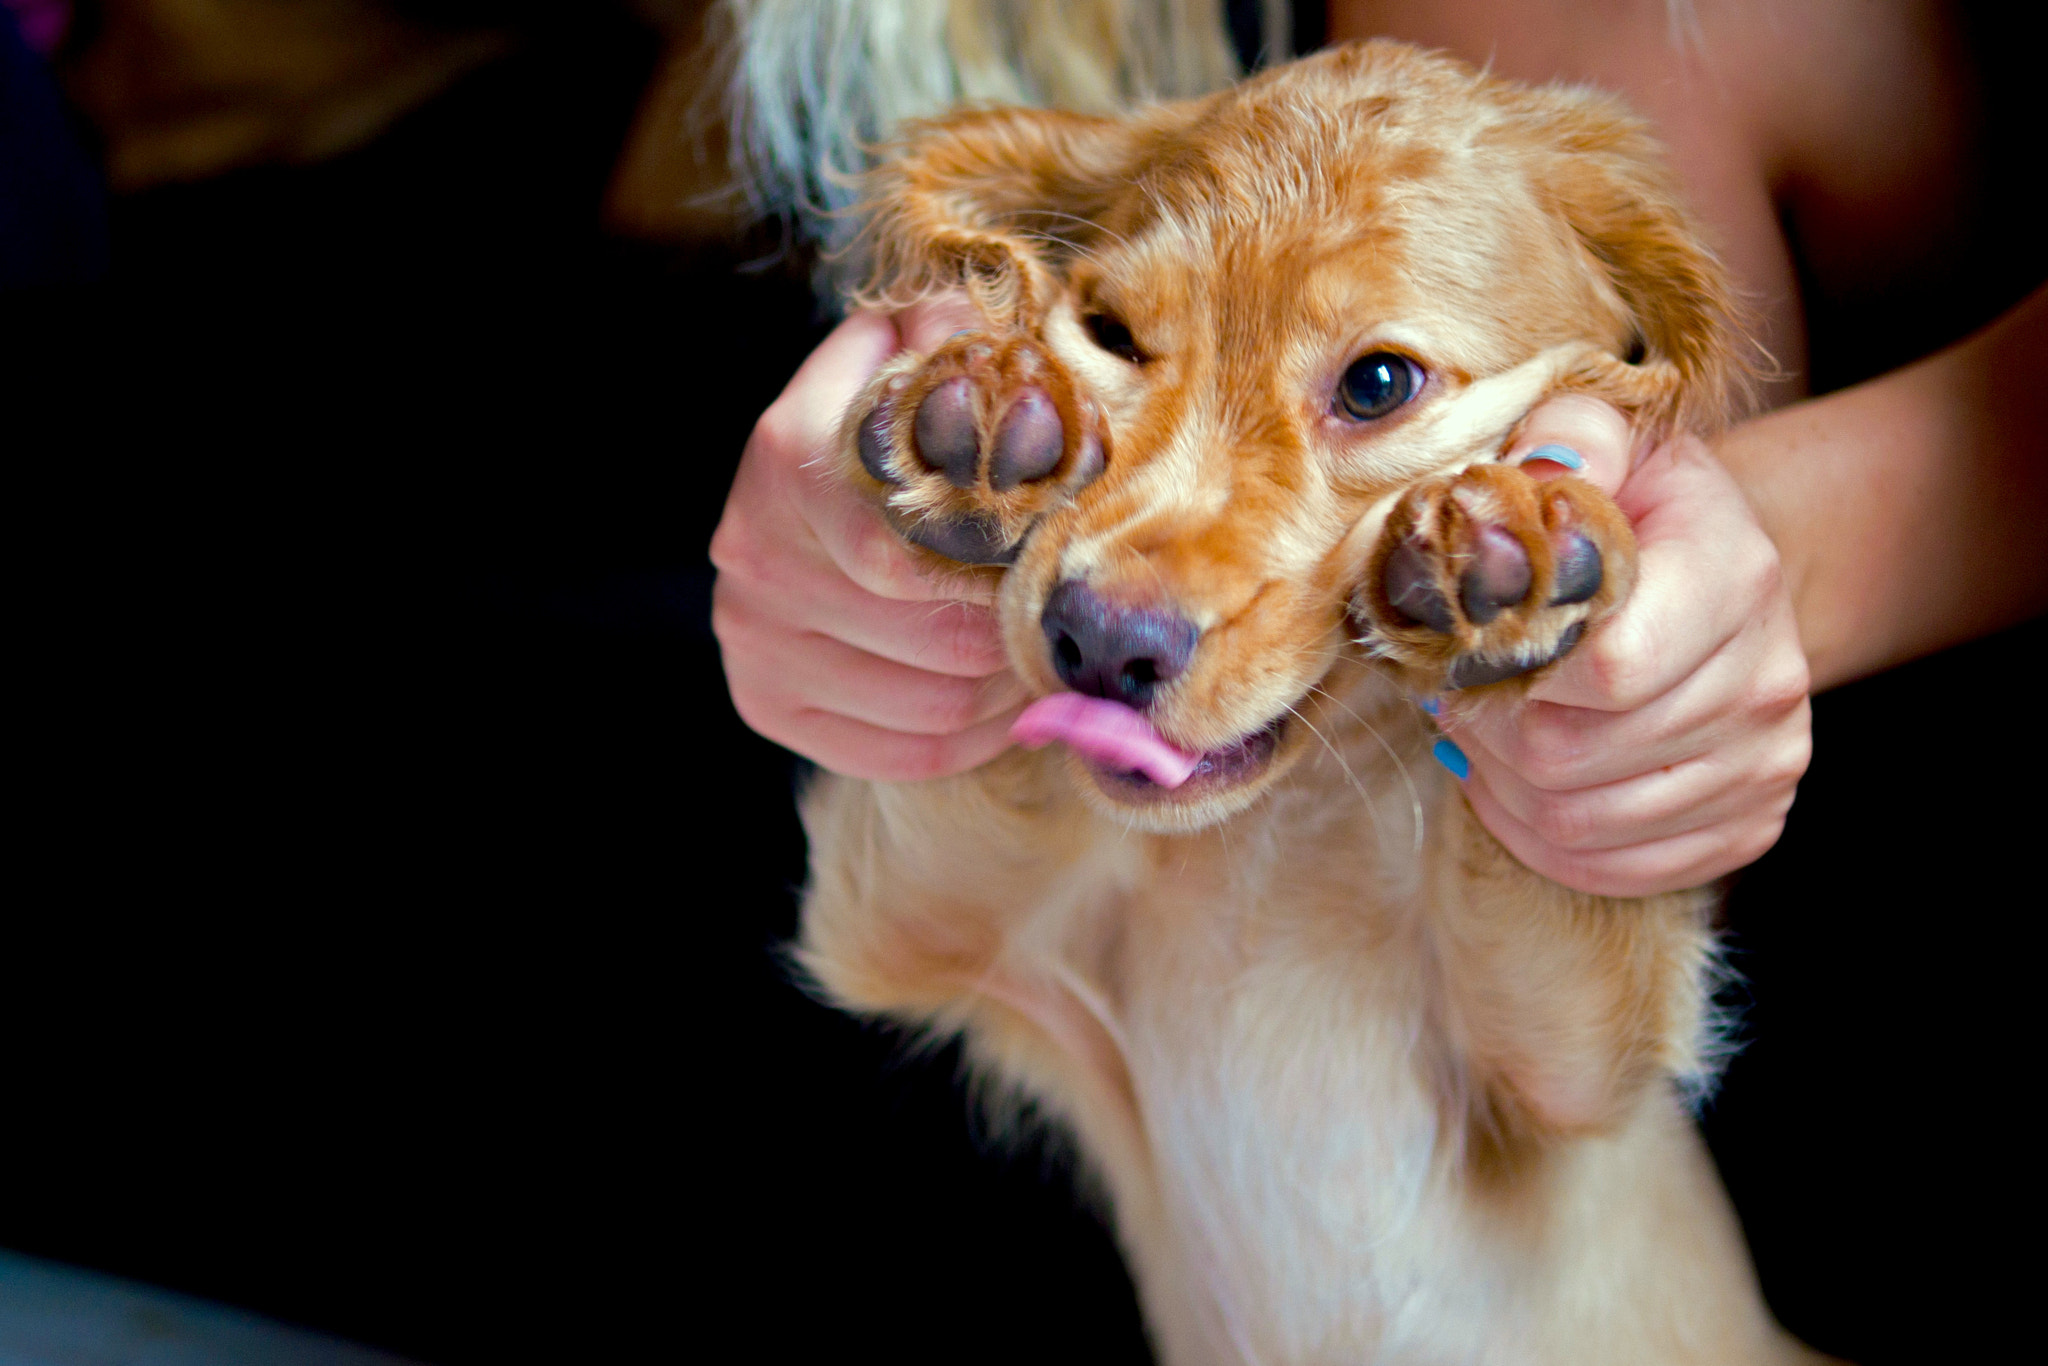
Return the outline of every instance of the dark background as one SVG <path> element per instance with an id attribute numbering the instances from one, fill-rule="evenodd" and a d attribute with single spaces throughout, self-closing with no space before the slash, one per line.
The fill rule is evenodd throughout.
<path id="1" fill-rule="evenodd" d="M 216 1297 L 442 1364 L 688 1355 L 739 1334 L 750 1356 L 796 1360 L 870 1348 L 904 1360 L 1142 1359 L 1137 1319 L 1111 1245 L 1042 1144 L 990 1158 L 944 1052 L 921 1057 L 806 1000 L 779 961 L 803 868 L 790 760 L 733 717 L 708 626 L 707 540 L 750 423 L 823 330 L 799 270 L 606 239 L 596 209 L 658 40 L 620 18 L 585 18 L 468 77 L 364 149 L 316 166 L 250 170 L 115 200 L 104 280 L 7 296 L 3 443 L 13 481 L 16 869 L 0 964 L 7 1060 L 0 1123 L 0 1244 Z M 1817 1345 L 1873 1363 L 1962 1355 L 2019 1303 L 2021 1264 L 1993 1241 L 2036 1204 L 2021 1065 L 2043 896 L 2021 867 L 2038 836 L 2043 728 L 2023 699 L 2044 658 L 2039 624 L 1820 698 L 1815 762 L 1783 843 L 1735 886 L 1729 912 L 1747 1039 L 1705 1121 L 1779 1314 Z"/>

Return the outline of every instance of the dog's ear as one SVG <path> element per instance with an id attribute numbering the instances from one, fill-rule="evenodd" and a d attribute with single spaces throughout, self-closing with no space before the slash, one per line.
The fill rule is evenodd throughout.
<path id="1" fill-rule="evenodd" d="M 1185 125 L 1207 101 L 1160 105 L 1126 119 L 1011 108 L 970 112 L 912 125 L 867 178 L 859 210 L 864 220 L 853 250 L 864 255 L 856 305 L 899 308 L 937 290 L 964 287 L 993 324 L 1005 327 L 1035 327 L 1053 296 L 1057 275 L 1075 255 L 1086 252 L 1114 198 L 1165 138 Z"/>
<path id="2" fill-rule="evenodd" d="M 1746 397 L 1753 371 L 1742 359 L 1743 329 L 1728 275 L 1683 204 L 1677 181 L 1646 124 L 1610 97 L 1582 89 L 1551 87 L 1515 92 L 1515 122 L 1528 138 L 1538 195 L 1568 224 L 1595 269 L 1606 277 L 1630 316 L 1634 333 L 1612 365 L 1595 366 L 1572 386 L 1599 395 L 1631 412 L 1644 430 L 1657 434 L 1679 425 L 1710 432 L 1730 419 Z"/>

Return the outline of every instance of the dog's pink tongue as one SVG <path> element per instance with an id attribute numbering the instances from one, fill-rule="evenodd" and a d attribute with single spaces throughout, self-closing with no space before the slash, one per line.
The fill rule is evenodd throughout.
<path id="1" fill-rule="evenodd" d="M 1116 769 L 1140 771 L 1163 787 L 1174 788 L 1187 781 L 1199 762 L 1166 742 L 1141 713 L 1120 703 L 1068 691 L 1045 697 L 1029 705 L 1011 726 L 1010 737 L 1032 749 L 1054 741 L 1063 741 L 1086 758 Z"/>

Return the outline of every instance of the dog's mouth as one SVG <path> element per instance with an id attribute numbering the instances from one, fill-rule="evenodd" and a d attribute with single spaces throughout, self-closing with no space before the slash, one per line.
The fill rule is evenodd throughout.
<path id="1" fill-rule="evenodd" d="M 1288 713 L 1222 746 L 1197 753 L 1183 750 L 1162 737 L 1144 714 L 1118 702 L 1067 692 L 1043 698 L 1029 706 L 1012 727 L 1011 736 L 1031 748 L 1060 740 L 1079 756 L 1104 792 L 1119 801 L 1139 805 L 1194 802 L 1239 787 L 1261 776 L 1271 764 L 1288 723 Z"/>

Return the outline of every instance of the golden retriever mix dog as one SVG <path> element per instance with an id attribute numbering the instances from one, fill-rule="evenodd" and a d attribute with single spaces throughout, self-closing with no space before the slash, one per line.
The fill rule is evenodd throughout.
<path id="1" fill-rule="evenodd" d="M 1108 119 L 1019 110 L 967 112 L 916 128 L 873 175 L 867 221 L 872 303 L 964 286 L 987 326 L 887 365 L 846 418 L 843 463 L 909 540 L 969 573 L 1001 575 L 1000 615 L 1013 667 L 1042 695 L 1018 723 L 1026 748 L 954 780 L 889 786 L 822 776 L 804 801 L 813 859 L 801 948 L 807 970 L 845 1008 L 965 1036 L 976 1064 L 1072 1128 L 1106 1189 L 1158 1351 L 1167 1363 L 1742 1363 L 1805 1357 L 1771 1321 L 1685 1100 L 1711 1070 L 1709 906 L 1702 893 L 1623 902 L 1570 892 L 1520 867 L 1471 816 L 1454 781 L 1425 759 L 1433 731 L 1416 698 L 1443 691 L 1446 707 L 1513 706 L 1539 671 L 1618 609 L 1633 578 L 1630 527 L 1602 492 L 1570 476 L 1544 480 L 1498 459 L 1532 405 L 1562 391 L 1599 395 L 1652 431 L 1721 416 L 1736 371 L 1728 285 L 1691 227 L 1644 126 L 1603 95 L 1498 82 L 1444 57 L 1380 42 L 1330 51 L 1213 96 Z"/>

